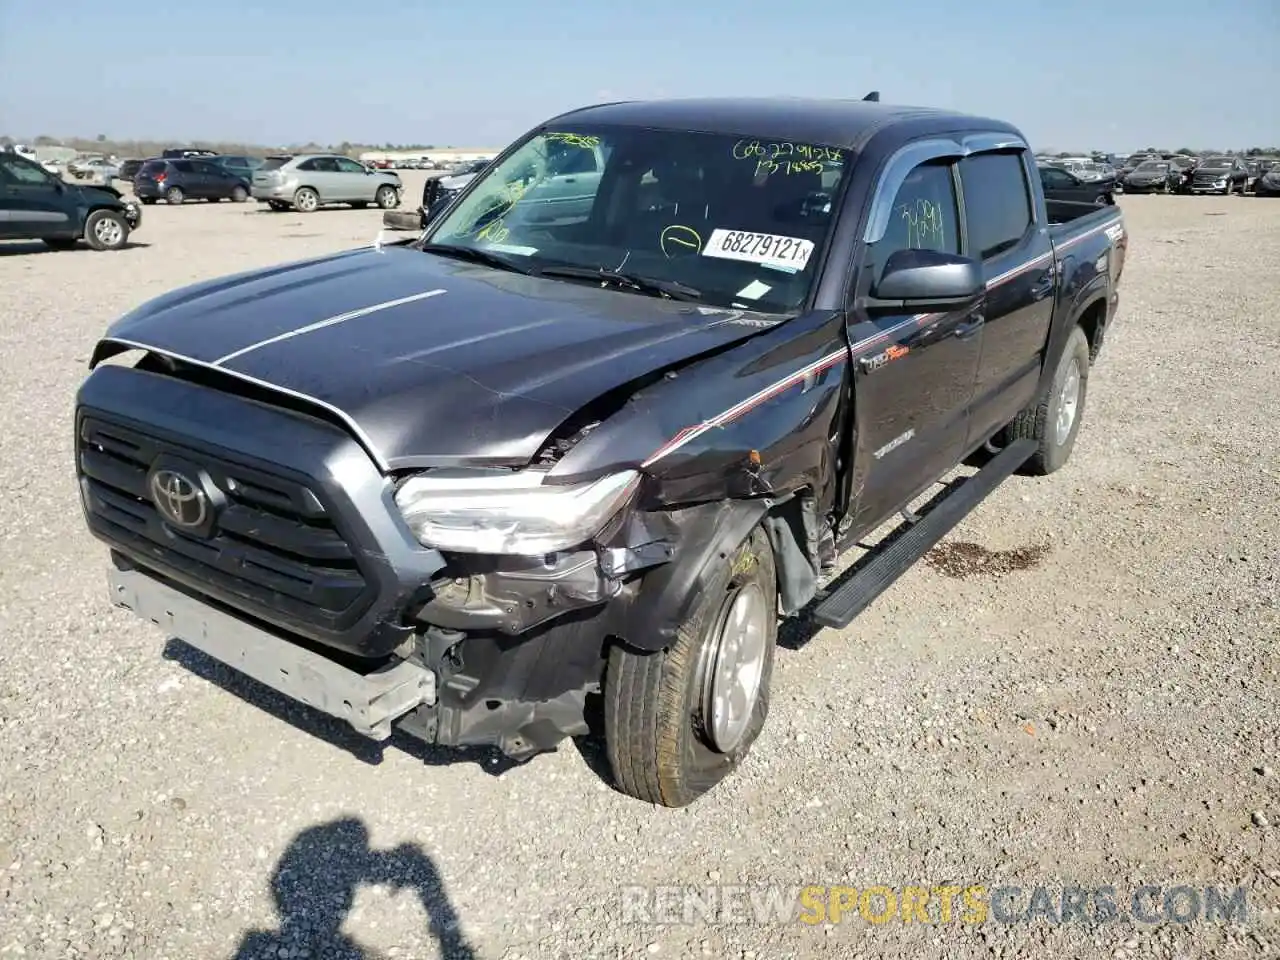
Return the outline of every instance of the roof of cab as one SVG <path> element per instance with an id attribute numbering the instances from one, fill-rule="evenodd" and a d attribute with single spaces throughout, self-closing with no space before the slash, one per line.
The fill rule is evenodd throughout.
<path id="1" fill-rule="evenodd" d="M 937 129 L 978 129 L 1021 134 L 1007 122 L 942 110 L 851 99 L 761 98 L 703 98 L 616 102 L 584 107 L 560 115 L 547 122 L 612 123 L 663 129 L 770 138 L 859 150 L 876 132 L 905 121 L 935 121 Z"/>

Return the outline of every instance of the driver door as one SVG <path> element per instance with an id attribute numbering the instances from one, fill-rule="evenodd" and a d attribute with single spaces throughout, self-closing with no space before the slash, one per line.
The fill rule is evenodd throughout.
<path id="1" fill-rule="evenodd" d="M 75 229 L 71 207 L 66 198 L 66 188 L 38 164 L 14 153 L 0 152 L 0 236 L 13 239 L 38 239 L 73 236 Z"/>
<path id="2" fill-rule="evenodd" d="M 891 516 L 959 461 L 968 433 L 969 405 L 974 394 L 981 351 L 985 294 L 979 294 L 965 307 L 926 315 L 895 308 L 869 310 L 865 305 L 891 253 L 903 250 L 930 250 L 955 254 L 967 252 L 961 230 L 953 160 L 942 158 L 923 162 L 909 172 L 894 196 L 884 237 L 868 246 L 855 284 L 856 298 L 848 316 L 854 379 L 853 530 L 864 532 Z"/>

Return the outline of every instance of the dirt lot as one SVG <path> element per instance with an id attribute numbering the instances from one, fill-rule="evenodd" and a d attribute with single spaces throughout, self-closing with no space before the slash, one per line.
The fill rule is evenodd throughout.
<path id="1" fill-rule="evenodd" d="M 604 785 L 599 750 L 570 746 L 511 770 L 488 754 L 455 757 L 396 740 L 386 751 L 219 668 L 106 604 L 103 548 L 83 531 L 71 456 L 72 399 L 92 344 L 109 320 L 144 300 L 187 282 L 371 241 L 381 215 L 340 209 L 304 216 L 230 204 L 147 209 L 136 247 L 116 254 L 43 252 L 36 244 L 0 245 L 0 638 L 0 957 L 375 957 L 1042 957 L 1249 956 L 1280 952 L 1280 686 L 1277 675 L 1280 466 L 1280 204 L 1249 198 L 1134 197 L 1122 201 L 1132 236 L 1119 321 L 1091 378 L 1085 426 L 1069 467 L 1047 480 L 1008 483 L 933 555 L 843 633 L 827 632 L 779 651 L 771 721 L 741 774 L 689 809 L 649 809 Z M 839 924 L 746 922 L 643 923 L 624 908 L 624 885 L 802 886 L 1018 885 L 1025 903 L 1034 887 L 1115 885 L 1122 917 L 1109 922 L 870 923 L 856 910 Z M 1142 885 L 1247 888 L 1247 922 L 1145 923 L 1126 919 L 1129 893 Z"/>

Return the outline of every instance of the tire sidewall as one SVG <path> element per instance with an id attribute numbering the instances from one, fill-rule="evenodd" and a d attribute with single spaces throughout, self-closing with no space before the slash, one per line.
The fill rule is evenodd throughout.
<path id="1" fill-rule="evenodd" d="M 387 184 L 378 188 L 375 195 L 375 202 L 381 209 L 386 210 L 393 209 L 397 206 L 396 201 L 396 190 Z M 384 197 L 389 199 L 384 201 Z"/>
<path id="2" fill-rule="evenodd" d="M 1077 326 L 1072 331 L 1065 346 L 1051 385 L 1044 429 L 1044 461 L 1049 472 L 1059 469 L 1069 459 L 1081 426 L 1086 407 L 1089 367 L 1089 353 L 1088 342 L 1082 330 Z M 1054 433 L 1061 401 L 1061 388 L 1073 357 L 1079 365 L 1080 381 L 1075 418 L 1068 436 L 1061 444 L 1057 443 Z"/>
<path id="3" fill-rule="evenodd" d="M 318 193 L 310 188 L 303 187 L 296 191 L 294 198 L 294 206 L 299 212 L 310 213 L 317 209 L 319 205 L 319 198 Z M 302 197 L 314 197 L 314 201 L 309 207 L 302 204 Z"/>
<path id="4" fill-rule="evenodd" d="M 165 193 L 165 203 L 173 205 L 179 205 L 185 201 L 185 194 L 179 187 L 172 187 Z"/>
<path id="5" fill-rule="evenodd" d="M 715 785 L 740 764 L 763 729 L 769 711 L 770 689 L 777 638 L 777 598 L 775 562 L 767 534 L 758 526 L 739 547 L 718 561 L 718 568 L 680 632 L 690 658 L 690 669 L 683 671 L 681 687 L 669 702 L 677 705 L 674 713 L 666 718 L 667 722 L 680 723 L 677 745 L 680 756 L 679 769 L 684 772 L 685 782 L 679 785 L 680 791 L 700 795 Z M 700 721 L 702 699 L 703 659 L 714 655 L 714 637 L 733 597 L 741 586 L 754 581 L 760 586 L 766 599 L 766 646 L 759 693 L 750 721 L 740 741 L 730 752 L 722 753 L 712 747 Z M 666 683 L 676 678 L 667 676 Z"/>

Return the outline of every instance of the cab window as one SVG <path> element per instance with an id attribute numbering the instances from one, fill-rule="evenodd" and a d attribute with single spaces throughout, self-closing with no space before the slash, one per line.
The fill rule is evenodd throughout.
<path id="1" fill-rule="evenodd" d="M 49 176 L 44 169 L 37 164 L 15 154 L 0 155 L 0 170 L 6 178 L 19 184 L 29 185 L 48 186 L 50 182 Z"/>
<path id="2" fill-rule="evenodd" d="M 965 204 L 970 255 L 982 261 L 999 255 L 1017 246 L 1032 225 L 1030 199 L 1022 156 L 1017 152 L 976 154 L 963 158 L 958 165 Z"/>

